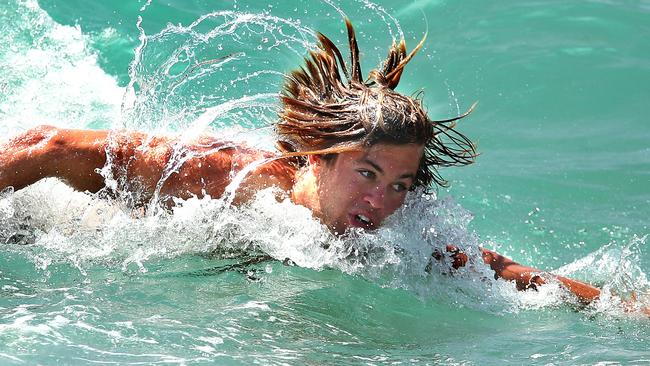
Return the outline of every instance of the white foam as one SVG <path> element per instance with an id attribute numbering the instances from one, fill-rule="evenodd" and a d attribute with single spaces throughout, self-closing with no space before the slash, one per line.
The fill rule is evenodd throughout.
<path id="1" fill-rule="evenodd" d="M 194 253 L 204 254 L 223 251 L 263 252 L 279 260 L 316 270 L 330 268 L 365 277 L 382 286 L 407 289 L 423 297 L 464 306 L 501 311 L 557 306 L 564 302 L 566 292 L 556 284 L 544 285 L 539 292 L 518 292 L 512 283 L 493 279 L 491 271 L 483 264 L 479 250 L 480 239 L 467 228 L 472 215 L 451 200 L 411 193 L 404 207 L 387 220 L 386 225 L 374 232 L 356 231 L 345 237 L 335 237 L 305 208 L 282 198 L 272 189 L 261 191 L 248 205 L 233 207 L 220 199 L 194 198 L 182 201 L 172 211 L 152 210 L 147 214 L 126 208 L 119 202 L 112 202 L 72 190 L 58 181 L 49 179 L 16 193 L 8 192 L 0 197 L 0 240 L 32 245 L 6 247 L 26 254 L 39 268 L 46 269 L 53 264 L 68 263 L 83 271 L 96 263 L 146 272 L 151 261 Z M 9 85 L 7 96 L 0 100 L 1 131 L 7 133 L 42 123 L 81 128 L 95 122 L 116 127 L 123 90 L 97 64 L 97 57 L 90 48 L 88 39 L 78 28 L 58 25 L 32 0 L 17 4 L 25 18 L 17 23 L 36 38 L 34 43 L 14 42 L 11 36 L 2 39 L 11 41 L 1 59 L 11 67 L 1 73 Z M 165 49 L 167 37 L 176 37 L 187 45 L 194 46 L 234 32 L 239 26 L 252 24 L 266 27 L 290 49 L 307 47 L 305 35 L 311 30 L 275 17 L 229 12 L 207 14 L 186 27 L 171 25 L 158 34 L 147 37 L 141 27 L 141 42 L 131 69 L 132 85 L 124 100 L 140 120 L 127 121 L 127 127 L 144 127 L 146 131 L 180 130 L 185 132 L 183 138 L 193 138 L 214 125 L 214 121 L 227 116 L 246 119 L 238 114 L 252 106 L 265 113 L 271 110 L 273 93 L 249 93 L 259 88 L 244 85 L 261 76 L 280 77 L 269 70 L 254 70 L 232 80 L 242 86 L 242 94 L 230 99 L 226 93 L 197 101 L 187 90 L 201 92 L 199 86 L 179 83 L 214 76 L 216 63 L 208 63 L 198 71 L 190 67 L 186 72 L 198 72 L 179 81 L 167 73 L 182 59 L 181 47 L 160 62 L 167 74 L 146 69 L 140 59 L 159 46 Z M 604 297 L 594 308 L 596 312 L 620 307 L 621 301 L 609 289 L 626 292 L 649 287 L 643 271 L 634 266 L 629 248 L 616 248 L 595 253 L 560 269 L 559 274 L 595 275 L 605 283 Z M 447 261 L 430 261 L 433 250 L 444 251 L 446 244 L 454 244 L 469 255 L 468 266 L 452 272 Z M 216 124 L 221 137 L 251 139 L 244 126 L 231 127 Z M 199 32 L 202 21 L 223 18 L 223 24 L 204 33 Z M 256 130 L 257 146 L 272 144 L 270 135 Z M 180 86 L 189 88 L 182 93 L 187 104 L 173 104 Z M 191 60 L 197 65 L 216 55 L 207 53 Z M 291 39 L 277 25 L 291 26 L 295 34 Z M 638 281 L 632 282 L 621 273 L 633 273 Z M 112 31 L 108 30 L 101 36 L 110 37 Z M 57 319 L 50 325 L 55 326 L 64 319 Z M 134 91 L 138 82 L 141 93 Z M 228 103 L 219 104 L 222 96 Z M 191 111 L 182 108 L 196 105 Z M 160 111 L 166 118 L 158 119 Z M 146 88 L 154 94 L 143 93 Z"/>
<path id="2" fill-rule="evenodd" d="M 54 22 L 46 12 L 39 8 L 36 0 L 28 0 L 8 5 L 18 8 L 13 9 L 19 18 L 2 28 L 6 33 L 0 39 L 0 47 L 7 51 L 0 53 L 3 69 L 0 73 L 4 84 L 4 98 L 0 99 L 0 131 L 6 136 L 26 128 L 45 123 L 64 127 L 84 127 L 91 124 L 110 125 L 111 121 L 120 117 L 120 101 L 123 91 L 114 78 L 107 74 L 99 67 L 96 54 L 90 46 L 89 38 L 77 27 L 65 26 Z"/>
<path id="3" fill-rule="evenodd" d="M 578 302 L 556 283 L 547 284 L 536 291 L 518 292 L 513 283 L 494 279 L 492 271 L 483 263 L 478 247 L 481 243 L 478 237 L 466 228 L 472 215 L 450 199 L 422 198 L 420 193 L 411 193 L 404 208 L 388 219 L 385 226 L 374 232 L 355 231 L 344 237 L 335 237 L 304 207 L 296 205 L 287 199 L 278 200 L 278 193 L 271 189 L 260 191 L 248 205 L 230 208 L 221 200 L 206 198 L 192 198 L 182 202 L 171 211 L 160 210 L 154 215 L 146 215 L 84 193 L 75 192 L 57 180 L 49 179 L 18 192 L 0 197 L 0 206 L 4 206 L 2 241 L 19 229 L 29 233 L 25 239 L 34 245 L 9 245 L 4 248 L 25 253 L 39 268 L 46 269 L 53 264 L 70 263 L 83 273 L 88 266 L 99 264 L 119 266 L 125 271 L 147 271 L 150 264 L 161 258 L 172 258 L 188 254 L 229 253 L 238 252 L 265 253 L 280 261 L 318 270 L 330 268 L 365 277 L 381 286 L 406 289 L 424 298 L 457 305 L 497 312 L 564 306 L 568 302 L 578 307 Z M 619 296 L 649 288 L 644 272 L 633 262 L 643 237 L 638 243 L 628 244 L 632 252 L 621 254 L 621 249 L 609 248 L 592 254 L 593 258 L 586 258 L 555 271 L 561 274 L 582 277 L 606 278 L 602 299 L 591 307 L 591 311 L 608 314 L 623 313 L 623 302 Z M 455 244 L 469 255 L 468 265 L 456 271 L 450 268 L 449 261 L 430 261 L 433 250 L 443 251 L 447 244 Z M 636 281 L 621 280 L 621 268 L 634 275 Z M 576 269 L 580 264 L 607 262 L 610 266 L 590 265 Z"/>

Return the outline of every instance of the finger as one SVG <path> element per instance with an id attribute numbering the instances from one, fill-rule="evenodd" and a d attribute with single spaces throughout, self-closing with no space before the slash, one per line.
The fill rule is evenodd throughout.
<path id="1" fill-rule="evenodd" d="M 446 251 L 448 252 L 455 253 L 460 252 L 459 248 L 453 245 L 449 244 L 446 247 Z"/>

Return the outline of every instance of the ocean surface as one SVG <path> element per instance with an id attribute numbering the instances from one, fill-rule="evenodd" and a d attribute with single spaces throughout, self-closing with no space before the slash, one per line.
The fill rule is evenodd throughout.
<path id="1" fill-rule="evenodd" d="M 0 141 L 41 123 L 73 128 L 130 129 L 189 137 L 208 133 L 272 150 L 277 96 L 284 74 L 297 67 L 315 42 L 314 31 L 325 33 L 345 49 L 344 16 L 356 26 L 365 73 L 380 65 L 390 43 L 403 37 L 410 49 L 426 35 L 424 47 L 408 66 L 397 90 L 409 95 L 421 92 L 431 118 L 442 119 L 457 115 L 478 100 L 478 107 L 457 127 L 475 141 L 481 154 L 474 165 L 440 170 L 451 185 L 428 196 L 416 191 L 382 229 L 371 233 L 358 232 L 346 238 L 334 237 L 302 207 L 275 200 L 271 190 L 261 192 L 248 206 L 232 208 L 220 199 L 190 199 L 173 210 L 131 210 L 124 202 L 78 192 L 51 178 L 20 191 L 0 192 L 0 365 L 253 365 L 645 365 L 650 364 L 650 318 L 624 310 L 621 302 L 636 294 L 639 304 L 650 305 L 650 250 L 647 246 L 650 212 L 650 1 L 491 1 L 283 0 L 261 1 L 169 0 L 165 1 L 3 0 L 0 4 Z M 592 283 L 604 289 L 602 300 L 584 307 L 554 283 L 537 291 L 517 292 L 513 284 L 494 279 L 478 257 L 477 246 L 494 249 L 523 263 Z M 469 253 L 469 266 L 453 273 L 445 262 L 428 263 L 430 252 L 452 242 Z"/>

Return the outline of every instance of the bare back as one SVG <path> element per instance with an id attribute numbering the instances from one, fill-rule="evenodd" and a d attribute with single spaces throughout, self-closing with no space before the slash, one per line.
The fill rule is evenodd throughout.
<path id="1" fill-rule="evenodd" d="M 74 188 L 82 191 L 97 192 L 105 187 L 105 179 L 97 171 L 106 165 L 108 155 L 110 162 L 110 172 L 118 183 L 118 189 L 137 193 L 139 203 L 148 202 L 156 192 L 162 197 L 188 198 L 195 195 L 201 197 L 207 194 L 213 197 L 221 197 L 233 178 L 243 169 L 253 163 L 265 159 L 269 160 L 252 170 L 243 180 L 237 192 L 235 203 L 247 200 L 258 190 L 275 185 L 286 191 L 293 187 L 296 169 L 284 159 L 272 160 L 272 153 L 206 136 L 190 141 L 181 141 L 176 137 L 150 136 L 139 132 L 80 130 L 59 129 L 47 126 L 42 126 L 26 132 L 12 139 L 0 147 L 0 190 L 12 185 L 17 190 L 46 177 L 58 177 Z"/>

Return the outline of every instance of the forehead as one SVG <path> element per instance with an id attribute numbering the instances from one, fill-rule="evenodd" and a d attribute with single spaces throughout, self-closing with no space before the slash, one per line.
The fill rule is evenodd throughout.
<path id="1" fill-rule="evenodd" d="M 341 153 L 337 160 L 342 160 L 343 163 L 360 164 L 369 164 L 377 166 L 386 173 L 394 174 L 399 176 L 409 174 L 415 176 L 417 172 L 424 150 L 424 146 L 419 144 L 391 144 L 379 143 L 358 151 Z"/>

